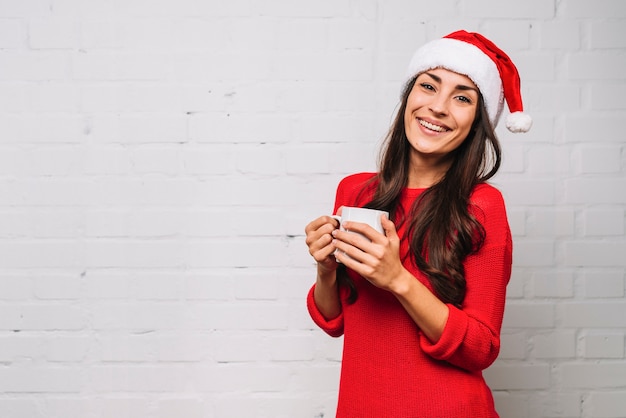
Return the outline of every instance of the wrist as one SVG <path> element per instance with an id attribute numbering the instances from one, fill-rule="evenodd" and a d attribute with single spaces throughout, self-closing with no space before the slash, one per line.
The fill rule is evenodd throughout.
<path id="1" fill-rule="evenodd" d="M 416 281 L 415 277 L 410 274 L 405 268 L 399 276 L 392 282 L 389 288 L 389 291 L 399 298 L 406 298 L 411 291 L 412 287 Z"/>

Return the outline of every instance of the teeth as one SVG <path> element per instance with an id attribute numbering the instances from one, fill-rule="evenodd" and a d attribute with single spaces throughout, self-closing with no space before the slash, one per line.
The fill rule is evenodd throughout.
<path id="1" fill-rule="evenodd" d="M 422 120 L 419 120 L 419 123 L 423 126 L 431 130 L 439 132 L 443 132 L 447 131 L 447 129 L 441 126 L 435 125 L 426 121 Z"/>

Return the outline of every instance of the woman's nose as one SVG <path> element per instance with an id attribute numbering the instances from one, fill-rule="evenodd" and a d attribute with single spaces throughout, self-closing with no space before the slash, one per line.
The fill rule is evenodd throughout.
<path id="1" fill-rule="evenodd" d="M 436 95 L 432 97 L 432 100 L 429 106 L 429 109 L 434 113 L 439 115 L 446 114 L 448 110 L 448 106 L 447 101 L 443 95 Z"/>

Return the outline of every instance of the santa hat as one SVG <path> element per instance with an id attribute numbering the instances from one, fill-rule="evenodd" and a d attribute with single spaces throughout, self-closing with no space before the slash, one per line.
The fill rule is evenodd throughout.
<path id="1" fill-rule="evenodd" d="M 433 68 L 444 68 L 467 76 L 474 82 L 481 92 L 491 123 L 495 127 L 499 121 L 505 99 L 511 112 L 506 119 L 506 127 L 513 132 L 526 132 L 531 128 L 532 120 L 530 116 L 524 113 L 520 89 L 520 79 L 517 69 L 509 57 L 492 42 L 478 33 L 472 33 L 461 30 L 425 44 L 416 51 L 410 62 L 407 75 L 408 80 L 420 73 Z"/>

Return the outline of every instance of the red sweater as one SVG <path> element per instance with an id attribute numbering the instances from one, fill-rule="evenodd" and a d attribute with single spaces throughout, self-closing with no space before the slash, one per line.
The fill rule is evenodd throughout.
<path id="1" fill-rule="evenodd" d="M 347 291 L 342 290 L 342 313 L 336 318 L 326 321 L 315 305 L 312 288 L 308 295 L 307 304 L 312 319 L 322 330 L 334 337 L 344 335 L 344 343 L 339 394 L 336 418 L 490 418 L 497 417 L 491 392 L 484 380 L 481 371 L 491 365 L 498 355 L 500 346 L 500 332 L 504 309 L 506 286 L 510 278 L 512 255 L 512 241 L 502 196 L 498 190 L 488 184 L 480 184 L 472 193 L 470 211 L 485 227 L 486 239 L 480 251 L 467 257 L 465 261 L 467 292 L 461 310 L 449 304 L 449 317 L 439 341 L 434 344 L 424 335 L 399 302 L 392 294 L 374 286 L 352 271 L 348 271 L 357 286 L 358 298 L 354 304 L 346 304 Z M 335 205 L 335 213 L 340 206 L 361 206 L 371 199 L 372 193 L 359 194 L 364 184 L 373 177 L 372 172 L 347 176 L 338 186 Z M 406 211 L 423 190 L 419 189 L 405 189 L 400 203 Z M 428 280 L 411 261 L 407 261 L 404 266 L 419 280 L 432 290 Z M 408 244 L 403 227 L 397 231 L 401 239 L 401 254 L 407 254 Z"/>

